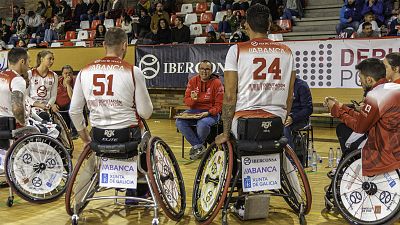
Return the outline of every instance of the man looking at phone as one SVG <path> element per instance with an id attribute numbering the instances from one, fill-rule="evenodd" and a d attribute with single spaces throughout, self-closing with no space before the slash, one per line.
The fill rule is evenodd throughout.
<path id="1" fill-rule="evenodd" d="M 209 134 L 212 126 L 218 122 L 222 109 L 222 105 L 224 89 L 222 84 L 217 75 L 212 73 L 212 66 L 211 62 L 207 60 L 202 60 L 199 65 L 199 74 L 191 78 L 188 83 L 185 93 L 184 102 L 190 109 L 185 111 L 186 114 L 195 114 L 192 116 L 187 118 L 180 118 L 176 120 L 176 126 L 192 147 L 190 150 L 190 159 L 194 160 L 201 157 L 205 150 L 204 142 Z"/>

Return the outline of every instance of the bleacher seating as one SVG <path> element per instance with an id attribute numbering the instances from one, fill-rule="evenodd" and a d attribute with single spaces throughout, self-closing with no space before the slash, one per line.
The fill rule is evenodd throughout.
<path id="1" fill-rule="evenodd" d="M 227 11 L 219 11 L 218 13 L 217 11 L 214 21 L 218 23 L 222 21 L 223 21 L 224 16 L 227 14 Z"/>
<path id="2" fill-rule="evenodd" d="M 63 47 L 73 47 L 74 45 L 74 43 L 70 41 L 65 42 L 63 43 Z"/>
<path id="3" fill-rule="evenodd" d="M 184 24 L 186 25 L 190 25 L 196 23 L 197 23 L 197 14 L 195 13 L 189 13 L 191 14 L 186 14 L 185 17 Z"/>
<path id="4" fill-rule="evenodd" d="M 90 22 L 88 21 L 81 21 L 80 24 L 80 29 L 89 29 L 90 27 Z"/>
<path id="5" fill-rule="evenodd" d="M 89 34 L 89 40 L 94 40 L 96 35 L 96 31 L 95 30 L 91 30 Z"/>
<path id="6" fill-rule="evenodd" d="M 106 29 L 108 29 L 112 27 L 114 27 L 114 20 L 112 19 L 105 19 L 104 21 L 104 25 Z"/>
<path id="7" fill-rule="evenodd" d="M 206 41 L 207 37 L 196 37 L 194 40 L 194 44 L 202 44 L 206 43 Z"/>
<path id="8" fill-rule="evenodd" d="M 197 3 L 196 6 L 195 10 L 197 14 L 198 13 L 199 15 L 199 13 L 203 13 L 207 11 L 207 6 L 208 8 L 207 2 L 200 2 L 202 3 Z"/>
<path id="9" fill-rule="evenodd" d="M 80 40 L 84 40 L 89 39 L 89 32 L 85 30 L 81 30 L 83 31 L 80 31 L 79 30 L 78 35 L 77 39 Z"/>
<path id="10" fill-rule="evenodd" d="M 201 13 L 200 20 L 198 23 L 203 24 L 207 24 L 211 22 L 212 21 L 212 17 L 213 17 L 212 13 L 208 12 L 208 14 L 206 11 L 205 13 Z"/>
<path id="11" fill-rule="evenodd" d="M 84 41 L 79 41 L 75 43 L 75 46 L 80 47 L 86 47 L 86 42 Z"/>
<path id="12" fill-rule="evenodd" d="M 202 28 L 201 24 L 191 24 L 190 27 L 190 35 L 193 36 L 199 36 L 203 34 Z"/>
<path id="13" fill-rule="evenodd" d="M 76 32 L 74 31 L 67 31 L 65 36 L 65 40 L 59 40 L 62 41 L 68 41 L 72 39 L 76 39 Z"/>
<path id="14" fill-rule="evenodd" d="M 91 29 L 92 30 L 96 30 L 97 25 L 102 23 L 101 20 L 93 20 L 91 24 L 90 30 Z"/>
<path id="15" fill-rule="evenodd" d="M 176 13 L 179 15 L 191 13 L 193 12 L 193 5 L 189 3 L 190 4 L 182 4 L 180 12 Z"/>
<path id="16" fill-rule="evenodd" d="M 61 47 L 61 42 L 54 42 L 52 43 L 51 44 L 52 49 L 54 47 Z"/>
<path id="17" fill-rule="evenodd" d="M 283 41 L 283 35 L 280 33 L 276 34 L 268 34 L 268 38 L 274 41 Z"/>

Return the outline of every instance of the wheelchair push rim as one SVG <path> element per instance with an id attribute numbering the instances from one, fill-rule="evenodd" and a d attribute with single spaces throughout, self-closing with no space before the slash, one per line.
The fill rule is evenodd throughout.
<path id="1" fill-rule="evenodd" d="M 231 141 L 218 146 L 214 142 L 209 146 L 200 163 L 195 178 L 192 199 L 193 214 L 196 220 L 204 224 L 210 224 L 220 211 L 225 201 L 229 189 L 233 165 L 233 151 Z"/>
<path id="2" fill-rule="evenodd" d="M 400 208 L 400 174 L 398 170 L 370 177 L 366 176 L 362 176 L 362 171 L 361 166 L 362 162 L 361 157 L 361 149 L 350 153 L 342 160 L 337 169 L 333 182 L 333 190 L 334 202 L 342 216 L 352 224 L 364 224 L 368 225 L 377 224 L 393 224 L 400 216 L 399 212 Z"/>
<path id="3" fill-rule="evenodd" d="M 285 200 L 292 209 L 297 213 L 302 213 L 306 215 L 310 212 L 312 203 L 312 195 L 310 185 L 307 176 L 301 163 L 296 154 L 290 147 L 291 146 L 286 146 L 284 153 L 288 160 L 286 161 L 291 163 L 290 169 L 286 171 L 284 169 L 283 171 L 286 175 L 286 179 L 281 179 L 282 187 L 280 190 L 280 192 L 285 195 L 283 196 Z M 286 160 L 284 156 L 283 160 Z M 296 177 L 298 179 L 292 179 Z M 303 212 L 300 211 L 303 210 Z"/>
<path id="4" fill-rule="evenodd" d="M 79 215 L 87 205 L 89 202 L 84 200 L 93 197 L 97 188 L 98 182 L 99 177 L 96 171 L 95 159 L 96 160 L 94 152 L 93 152 L 88 145 L 83 151 L 78 159 L 77 163 L 74 169 L 69 183 L 66 192 L 65 201 L 65 205 L 67 213 L 71 216 L 76 212 Z M 80 200 L 78 203 L 75 198 L 79 198 Z M 74 208 L 78 208 L 74 213 Z"/>
<path id="5" fill-rule="evenodd" d="M 186 206 L 186 193 L 182 174 L 177 161 L 170 147 L 159 137 L 153 136 L 150 139 L 147 145 L 146 159 L 147 163 L 147 171 L 150 181 L 151 186 L 158 204 L 160 205 L 166 215 L 171 219 L 177 221 L 183 217 Z"/>
<path id="6" fill-rule="evenodd" d="M 74 146 L 70 131 L 66 123 L 60 113 L 56 112 L 52 112 L 54 123 L 58 124 L 59 125 L 61 129 L 60 136 L 59 138 L 63 145 L 67 148 L 71 155 L 74 149 Z"/>
<path id="7" fill-rule="evenodd" d="M 72 168 L 72 162 L 69 154 L 62 144 L 54 138 L 41 134 L 33 134 L 22 137 L 12 145 L 7 153 L 5 164 L 7 181 L 14 192 L 24 200 L 34 203 L 48 203 L 56 200 L 62 196 L 66 189 L 71 176 Z"/>

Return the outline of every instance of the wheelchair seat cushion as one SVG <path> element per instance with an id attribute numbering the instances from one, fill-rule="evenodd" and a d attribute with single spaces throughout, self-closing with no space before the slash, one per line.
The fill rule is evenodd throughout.
<path id="1" fill-rule="evenodd" d="M 282 149 L 286 146 L 288 141 L 287 138 L 286 138 L 282 136 L 279 140 L 260 141 L 238 140 L 236 144 L 237 148 L 237 149 L 242 156 L 247 155 L 258 155 L 269 154 L 278 153 L 282 152 Z"/>
<path id="2" fill-rule="evenodd" d="M 238 121 L 237 133 L 238 135 L 238 140 L 264 141 L 273 140 L 271 141 L 279 140 L 282 136 L 284 127 L 282 121 L 281 117 L 275 117 L 271 118 L 239 118 Z"/>
<path id="3" fill-rule="evenodd" d="M 141 138 L 141 132 L 139 127 L 127 127 L 129 128 L 115 129 L 108 129 L 92 128 L 92 141 L 90 145 L 93 151 L 95 151 L 97 156 L 105 157 L 110 158 L 116 158 L 123 159 L 132 157 L 138 154 L 138 146 L 140 142 Z"/>

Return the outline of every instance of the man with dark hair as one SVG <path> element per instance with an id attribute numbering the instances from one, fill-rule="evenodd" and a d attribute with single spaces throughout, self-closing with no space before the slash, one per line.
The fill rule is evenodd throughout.
<path id="1" fill-rule="evenodd" d="M 150 27 L 151 31 L 155 34 L 157 33 L 159 21 L 161 19 L 165 19 L 167 23 L 166 25 L 169 26 L 168 22 L 170 19 L 169 15 L 163 8 L 163 4 L 161 3 L 157 3 L 156 6 L 156 10 L 151 18 L 151 22 Z"/>
<path id="2" fill-rule="evenodd" d="M 209 134 L 212 126 L 218 122 L 222 108 L 222 104 L 224 89 L 222 84 L 218 76 L 212 73 L 213 66 L 209 60 L 203 60 L 199 65 L 199 74 L 191 78 L 188 83 L 185 93 L 184 102 L 190 109 L 185 111 L 186 114 L 197 115 L 196 119 L 192 117 L 188 118 L 180 118 L 176 120 L 176 125 L 179 130 L 186 139 L 192 146 L 190 150 L 190 159 L 197 159 L 201 157 L 205 150 L 204 142 Z M 196 125 L 195 129 L 191 128 Z"/>
<path id="3" fill-rule="evenodd" d="M 85 147 L 92 141 L 102 144 L 112 144 L 126 142 L 139 141 L 141 137 L 141 131 L 139 124 L 141 118 L 147 119 L 152 115 L 153 108 L 142 71 L 137 67 L 123 61 L 127 51 L 128 45 L 128 38 L 124 30 L 120 28 L 114 27 L 108 29 L 105 36 L 104 45 L 106 55 L 103 59 L 96 60 L 81 70 L 77 77 L 74 88 L 69 111 L 72 120 Z M 83 109 L 86 103 L 90 114 L 90 122 L 92 129 L 93 136 L 91 138 L 85 124 Z M 148 189 L 138 187 L 138 195 L 144 195 Z M 104 136 L 107 130 L 112 130 L 114 136 Z M 134 194 L 132 190 L 128 189 L 127 196 L 131 196 Z"/>
<path id="4" fill-rule="evenodd" d="M 378 37 L 380 36 L 380 32 L 373 30 L 372 25 L 370 22 L 364 22 L 362 25 L 362 32 L 358 34 L 357 35 L 358 38 L 369 38 Z"/>
<path id="5" fill-rule="evenodd" d="M 359 72 L 360 81 L 363 88 L 367 93 L 360 112 L 354 110 L 339 102 L 333 97 L 325 97 L 325 103 L 334 117 L 338 118 L 347 126 L 357 133 L 368 133 L 368 138 L 366 143 L 362 150 L 362 176 L 372 176 L 392 171 L 396 169 L 400 168 L 400 134 L 398 130 L 400 126 L 400 85 L 395 83 L 387 83 L 385 66 L 383 62 L 378 59 L 373 58 L 369 58 L 356 65 L 356 68 Z"/>
<path id="6" fill-rule="evenodd" d="M 400 84 L 400 53 L 398 52 L 394 52 L 385 56 L 383 63 L 385 64 L 386 70 L 386 79 L 387 79 L 392 82 Z"/>
<path id="7" fill-rule="evenodd" d="M 224 129 L 222 134 L 216 137 L 216 143 L 219 144 L 228 141 L 231 131 L 237 137 L 237 124 L 238 118 L 258 118 L 281 117 L 282 123 L 286 120 L 287 114 L 291 108 L 295 76 L 293 55 L 289 47 L 280 43 L 270 40 L 266 38 L 272 21 L 268 7 L 260 4 L 256 4 L 248 8 L 245 26 L 246 30 L 250 37 L 250 41 L 239 43 L 230 47 L 226 57 L 225 70 L 224 76 L 225 90 L 222 113 L 222 117 Z M 281 89 L 265 89 L 257 87 L 267 87 L 271 82 L 283 88 Z"/>
<path id="8" fill-rule="evenodd" d="M 182 17 L 176 17 L 174 21 L 175 25 L 175 26 L 172 30 L 171 36 L 172 42 L 173 44 L 184 43 L 189 43 L 190 39 L 190 30 L 187 26 L 183 24 L 184 21 Z"/>
<path id="9" fill-rule="evenodd" d="M 27 72 L 29 69 L 29 64 L 28 55 L 25 49 L 21 48 L 12 48 L 8 53 L 8 70 L 0 72 L 0 120 L 2 121 L 0 125 L 0 131 L 6 125 L 4 119 L 11 117 L 15 118 L 16 122 L 21 126 L 25 126 L 25 103 L 24 98 L 26 90 L 26 83 L 25 79 Z M 0 148 L 4 148 L 6 143 L 0 141 Z"/>

